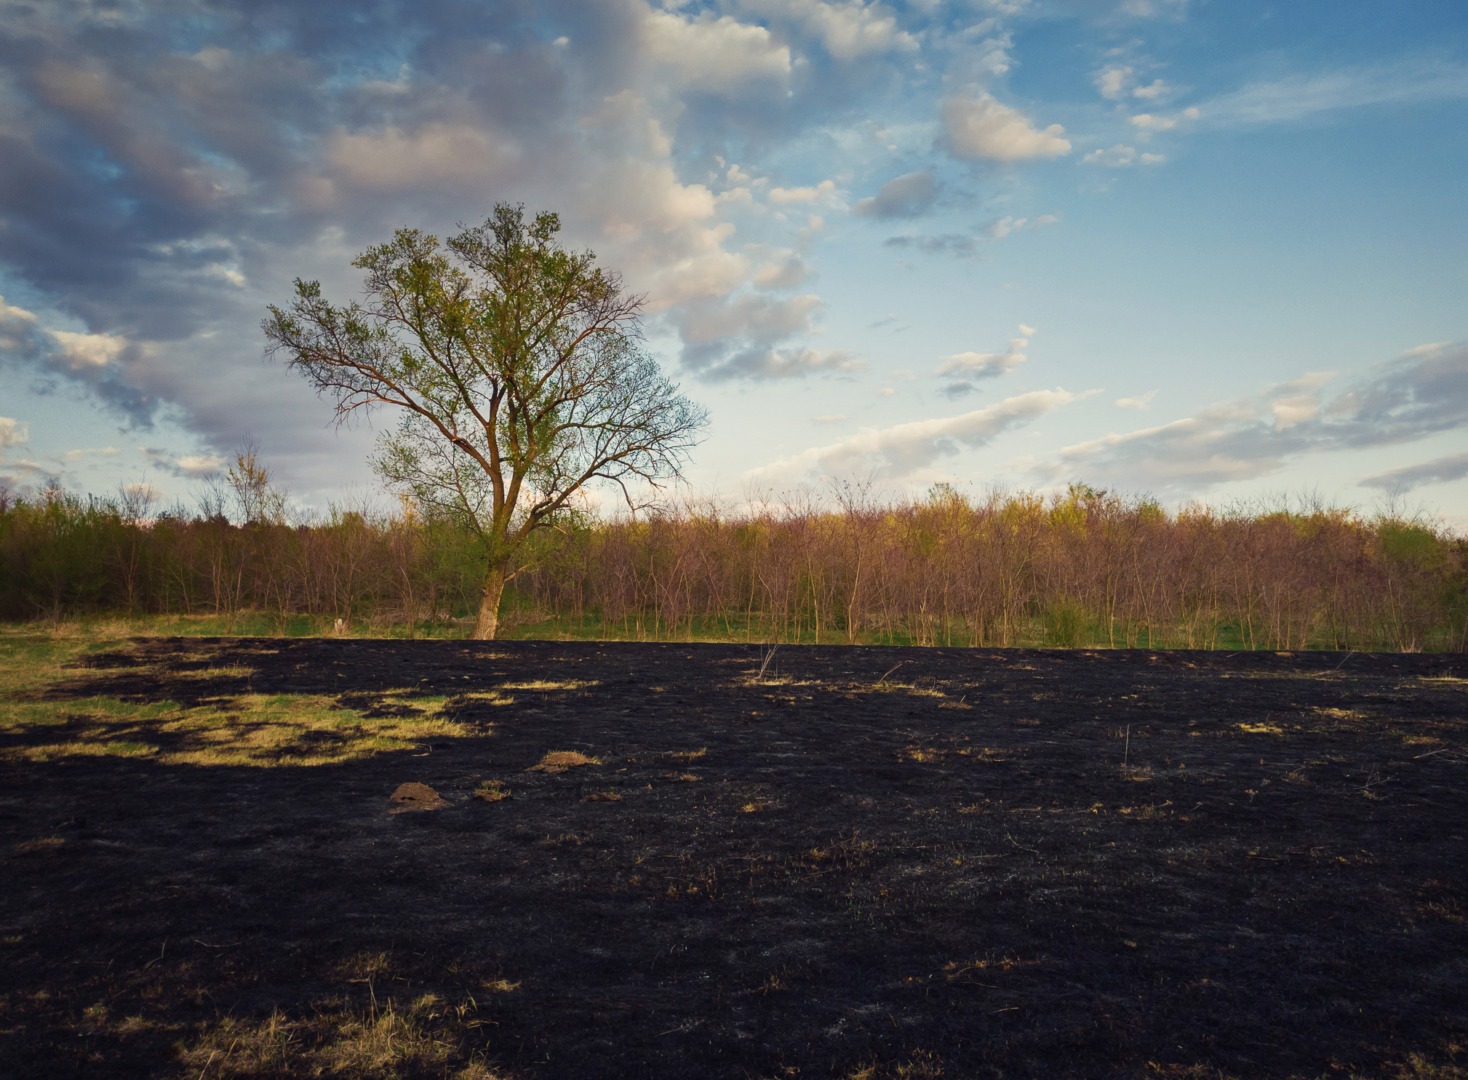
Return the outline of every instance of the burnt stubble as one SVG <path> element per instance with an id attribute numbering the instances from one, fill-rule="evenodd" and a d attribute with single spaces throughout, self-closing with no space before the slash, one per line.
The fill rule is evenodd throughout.
<path id="1" fill-rule="evenodd" d="M 92 661 L 64 692 L 227 707 L 242 692 L 332 695 L 369 715 L 437 697 L 459 736 L 331 766 L 203 767 L 104 757 L 0 765 L 0 1074 L 12 1076 L 303 1075 L 333 1037 L 308 1017 L 409 1013 L 440 1056 L 337 1062 L 343 1074 L 568 1077 L 1456 1076 L 1468 1061 L 1468 661 L 1463 656 L 851 648 L 713 645 L 142 639 Z M 276 1056 L 247 1057 L 217 1031 L 257 1031 L 273 1017 L 293 1033 Z M 391 795 L 404 783 L 427 784 L 445 805 L 395 814 Z M 201 655 L 227 674 L 173 679 L 170 658 Z"/>

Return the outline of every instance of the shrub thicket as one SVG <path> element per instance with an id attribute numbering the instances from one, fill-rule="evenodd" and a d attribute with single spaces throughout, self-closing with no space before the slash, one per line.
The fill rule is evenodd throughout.
<path id="1" fill-rule="evenodd" d="M 1461 650 L 1468 646 L 1468 542 L 1426 523 L 1332 509 L 1168 512 L 1156 504 L 1075 487 L 1066 496 L 993 495 L 975 503 L 945 488 L 921 500 L 882 505 L 851 497 L 832 508 L 802 502 L 734 515 L 695 505 L 636 520 L 570 520 L 540 537 L 506 599 L 509 629 L 550 635 L 927 644 Z M 0 618 L 15 620 L 101 614 L 269 614 L 283 626 L 294 617 L 415 626 L 469 616 L 476 610 L 483 558 L 472 533 L 415 515 L 338 511 L 309 524 L 288 524 L 277 515 L 240 523 L 213 511 L 140 517 L 121 500 L 87 499 L 52 489 L 30 498 L 0 498 Z"/>

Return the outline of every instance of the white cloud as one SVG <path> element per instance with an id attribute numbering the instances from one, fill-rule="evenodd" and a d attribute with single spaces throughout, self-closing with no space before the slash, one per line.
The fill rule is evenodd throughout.
<path id="1" fill-rule="evenodd" d="M 938 375 L 958 375 L 970 378 L 984 378 L 996 376 L 1006 373 L 1026 359 L 1025 353 L 1011 350 L 1004 353 L 981 353 L 969 351 L 950 355 L 943 358 L 943 362 L 937 369 Z"/>
<path id="2" fill-rule="evenodd" d="M 1139 153 L 1135 147 L 1125 144 L 1116 144 L 1109 148 L 1092 150 L 1082 158 L 1083 163 L 1097 165 L 1110 168 L 1124 168 L 1136 165 L 1159 165 L 1166 161 L 1165 155 L 1148 152 Z"/>
<path id="3" fill-rule="evenodd" d="M 477 124 L 433 122 L 412 130 L 393 126 L 362 132 L 338 131 L 326 140 L 324 151 L 329 167 L 328 184 L 339 183 L 371 191 L 403 191 L 434 183 L 478 187 L 495 182 L 521 155 L 521 149 L 508 137 L 492 133 Z"/>
<path id="4" fill-rule="evenodd" d="M 745 478 L 757 481 L 792 479 L 812 472 L 841 476 L 873 470 L 883 479 L 900 479 L 942 458 L 991 443 L 997 436 L 1075 400 L 1077 396 L 1062 389 L 1036 391 L 1012 397 L 993 406 L 959 415 L 911 422 L 885 428 L 869 429 L 845 439 L 809 450 L 748 472 Z"/>
<path id="5" fill-rule="evenodd" d="M 1119 10 L 1124 14 L 1138 18 L 1179 17 L 1185 16 L 1190 0 L 1123 0 Z"/>
<path id="6" fill-rule="evenodd" d="M 1320 113 L 1378 105 L 1468 99 L 1468 66 L 1434 57 L 1405 57 L 1388 63 L 1339 71 L 1289 76 L 1281 79 L 1255 82 L 1205 102 L 1202 109 L 1212 127 L 1242 127 L 1294 122 Z"/>
<path id="7" fill-rule="evenodd" d="M 949 148 L 955 156 L 966 159 L 984 159 L 1005 162 L 1052 158 L 1066 154 L 1072 149 L 1061 125 L 1053 124 L 1042 130 L 1035 128 L 1024 114 L 999 102 L 986 92 L 980 91 L 974 96 L 958 96 L 950 98 L 943 104 L 942 117 Z"/>
<path id="8" fill-rule="evenodd" d="M 812 422 L 818 425 L 832 425 L 845 422 L 847 418 L 845 414 L 825 414 L 813 418 Z"/>
<path id="9" fill-rule="evenodd" d="M 746 294 L 722 304 L 689 306 L 680 317 L 679 324 L 684 341 L 690 343 L 714 342 L 733 337 L 747 337 L 759 342 L 770 342 L 811 329 L 811 319 L 821 302 L 818 295 L 803 294 L 785 299 L 778 299 L 752 294 Z"/>
<path id="10" fill-rule="evenodd" d="M 785 379 L 815 374 L 845 374 L 862 369 L 866 362 L 848 350 L 785 346 L 785 340 L 813 332 L 812 319 L 821 306 L 821 299 L 812 293 L 780 298 L 761 293 L 742 293 L 729 299 L 684 305 L 675 320 L 684 343 L 681 360 L 683 366 L 705 380 L 719 381 L 737 378 L 762 379 Z"/>
<path id="11" fill-rule="evenodd" d="M 1125 97 L 1134 75 L 1133 67 L 1123 65 L 1109 65 L 1096 74 L 1094 81 L 1101 96 L 1109 100 L 1119 100 Z"/>
<path id="12" fill-rule="evenodd" d="M 1157 388 L 1138 396 L 1118 398 L 1114 404 L 1120 408 L 1135 411 L 1145 411 L 1158 393 Z"/>
<path id="13" fill-rule="evenodd" d="M 1198 107 L 1190 107 L 1169 116 L 1141 113 L 1130 117 L 1130 123 L 1142 131 L 1150 133 L 1170 131 L 1183 125 L 1197 121 L 1202 113 Z"/>
<path id="14" fill-rule="evenodd" d="M 1170 96 L 1174 93 L 1173 88 L 1163 80 L 1159 78 L 1154 80 L 1150 85 L 1134 87 L 1131 92 L 1132 97 L 1144 100 L 1160 100 Z"/>
<path id="15" fill-rule="evenodd" d="M 711 381 L 721 381 L 738 378 L 775 379 L 801 378 L 813 374 L 848 374 L 865 369 L 866 361 L 845 349 L 821 350 L 808 347 L 795 348 L 755 347 L 724 358 L 703 373 L 703 377 Z"/>
<path id="16" fill-rule="evenodd" d="M 27 425 L 12 418 L 0 416 L 0 449 L 23 445 L 29 442 L 29 433 Z"/>
<path id="17" fill-rule="evenodd" d="M 46 350 L 40 339 L 41 329 L 35 314 L 23 308 L 7 304 L 0 295 L 0 349 L 21 356 L 28 356 Z"/>
<path id="18" fill-rule="evenodd" d="M 1278 398 L 1271 403 L 1271 410 L 1275 419 L 1275 429 L 1281 431 L 1312 419 L 1317 415 L 1320 405 L 1318 398 L 1310 393 Z"/>
<path id="19" fill-rule="evenodd" d="M 791 69 L 790 48 L 775 42 L 769 30 L 762 26 L 745 24 L 727 15 L 716 17 L 706 12 L 698 18 L 687 18 L 673 11 L 648 10 L 644 42 L 652 59 L 674 72 L 681 88 L 715 92 L 731 96 L 747 94 L 751 86 L 783 91 L 788 82 Z"/>
<path id="20" fill-rule="evenodd" d="M 93 457 L 112 457 L 120 453 L 119 448 L 109 446 L 98 448 L 77 448 L 66 451 L 62 454 L 62 459 L 69 462 L 74 462 Z"/>
<path id="21" fill-rule="evenodd" d="M 1302 455 L 1407 443 L 1468 425 L 1468 349 L 1454 344 L 1382 365 L 1330 399 L 1321 393 L 1331 375 L 1312 373 L 1251 395 L 1219 402 L 1190 417 L 1126 433 L 1117 433 L 1062 448 L 1055 459 L 1035 468 L 1036 475 L 1048 479 L 1078 474 L 1132 489 L 1186 491 L 1234 480 L 1254 479 L 1271 474 Z"/>
<path id="22" fill-rule="evenodd" d="M 786 187 L 772 187 L 767 194 L 768 201 L 776 205 L 808 204 L 832 199 L 836 193 L 836 184 L 828 179 L 811 186 L 784 188 Z"/>
<path id="23" fill-rule="evenodd" d="M 1452 342 L 1432 342 L 1416 346 L 1405 350 L 1402 355 L 1405 358 L 1415 358 L 1433 355 L 1442 352 L 1451 346 Z"/>
<path id="24" fill-rule="evenodd" d="M 217 473 L 225 467 L 227 459 L 217 454 L 188 454 L 178 455 L 166 450 L 157 448 L 144 448 L 142 452 L 152 465 L 181 478 L 192 479 L 204 478 Z"/>
<path id="25" fill-rule="evenodd" d="M 976 381 L 997 377 L 1006 374 L 1027 360 L 1025 350 L 1029 345 L 1029 340 L 1037 331 L 1032 327 L 1020 324 L 1018 336 L 1010 340 L 1003 352 L 963 352 L 946 356 L 935 371 L 935 375 L 955 380 L 940 391 L 946 397 L 957 399 L 977 390 Z"/>
<path id="26" fill-rule="evenodd" d="M 761 289 L 784 289 L 796 287 L 808 278 L 810 274 L 809 268 L 797 254 L 787 253 L 780 257 L 764 263 L 756 270 L 752 279 L 755 286 Z"/>
<path id="27" fill-rule="evenodd" d="M 116 335 L 79 333 L 65 331 L 49 330 L 46 332 L 60 345 L 58 358 L 62 367 L 72 372 L 106 367 L 118 358 L 127 346 L 127 340 Z"/>
<path id="28" fill-rule="evenodd" d="M 25 309 L 7 304 L 4 299 L 3 295 L 0 295 L 0 329 L 4 328 L 7 323 L 34 323 L 37 317 L 31 312 Z"/>
<path id="29" fill-rule="evenodd" d="M 742 9 L 800 28 L 818 41 L 834 59 L 850 61 L 873 55 L 894 52 L 917 52 L 920 47 L 916 37 L 898 27 L 895 15 L 882 5 L 852 0 L 842 3 L 831 3 L 824 0 L 743 0 Z"/>

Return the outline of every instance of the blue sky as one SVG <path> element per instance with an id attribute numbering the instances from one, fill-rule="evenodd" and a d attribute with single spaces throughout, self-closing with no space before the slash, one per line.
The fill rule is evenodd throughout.
<path id="1" fill-rule="evenodd" d="M 261 317 L 302 275 L 343 301 L 360 287 L 350 259 L 405 224 L 445 233 L 506 201 L 561 213 L 568 243 L 589 248 L 647 298 L 649 346 L 712 419 L 687 475 L 691 491 L 732 503 L 858 479 L 898 497 L 946 481 L 965 491 L 1062 488 L 1070 482 L 1219 506 L 1312 497 L 1370 512 L 1390 496 L 1468 530 L 1468 11 L 1462 4 L 1168 0 L 799 0 L 299 3 L 178 0 L 0 0 L 0 483 L 109 493 L 133 483 L 184 501 L 248 439 L 303 508 L 371 495 L 371 430 L 334 430 L 328 406 L 287 370 L 262 360 Z"/>

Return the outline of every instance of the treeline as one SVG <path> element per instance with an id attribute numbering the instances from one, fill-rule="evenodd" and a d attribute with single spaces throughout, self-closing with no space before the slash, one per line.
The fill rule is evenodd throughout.
<path id="1" fill-rule="evenodd" d="M 715 638 L 784 642 L 1304 649 L 1462 650 L 1468 647 L 1468 542 L 1425 523 L 1327 508 L 1222 512 L 1199 508 L 1170 513 L 1156 504 L 1074 486 L 1064 497 L 998 493 L 975 502 L 943 487 L 918 501 L 878 504 L 847 492 L 832 505 L 798 501 L 735 515 L 697 504 L 634 520 L 570 519 L 538 535 L 505 597 L 504 624 L 509 632 L 662 639 Z M 401 633 L 469 618 L 476 609 L 483 567 L 476 538 L 465 529 L 405 512 L 336 511 L 312 523 L 288 524 L 279 506 L 256 504 L 231 520 L 220 503 L 194 512 L 142 513 L 126 499 L 83 498 L 53 489 L 31 498 L 0 497 L 0 618 L 16 620 L 100 614 L 268 614 L 282 626 L 301 615 Z"/>

